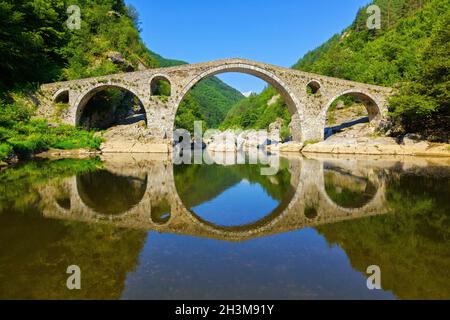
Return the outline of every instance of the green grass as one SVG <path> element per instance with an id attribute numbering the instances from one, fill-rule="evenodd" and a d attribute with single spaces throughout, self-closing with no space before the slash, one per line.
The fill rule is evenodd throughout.
<path id="1" fill-rule="evenodd" d="M 96 137 L 94 131 L 85 131 L 69 125 L 50 126 L 48 122 L 43 120 L 32 119 L 33 110 L 26 105 L 19 102 L 6 104 L 0 100 L 0 160 L 7 160 L 11 155 L 16 155 L 20 158 L 25 158 L 35 153 L 47 150 L 50 148 L 63 149 L 74 149 L 83 148 L 98 149 L 102 141 L 101 137 Z"/>

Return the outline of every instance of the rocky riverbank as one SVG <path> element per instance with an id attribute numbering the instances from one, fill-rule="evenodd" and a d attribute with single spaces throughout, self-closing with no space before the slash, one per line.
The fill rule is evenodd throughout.
<path id="1" fill-rule="evenodd" d="M 291 141 L 283 143 L 272 134 L 261 131 L 252 130 L 239 132 L 228 130 L 209 137 L 205 141 L 207 150 L 214 152 L 232 152 L 254 150 L 265 150 L 270 152 L 291 153 L 319 153 L 342 154 L 381 155 L 402 155 L 419 156 L 442 157 L 450 157 L 450 144 L 440 143 L 432 143 L 421 139 L 417 136 L 412 134 L 408 134 L 402 137 L 394 138 L 375 135 L 368 126 L 368 124 L 363 123 L 352 127 L 351 129 L 345 130 L 329 137 L 324 141 L 316 143 L 310 143 L 304 144 Z"/>

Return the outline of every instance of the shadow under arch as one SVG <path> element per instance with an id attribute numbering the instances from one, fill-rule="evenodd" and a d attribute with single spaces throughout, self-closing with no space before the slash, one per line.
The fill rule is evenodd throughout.
<path id="1" fill-rule="evenodd" d="M 198 83 L 202 80 L 211 77 L 224 73 L 241 73 L 254 76 L 272 85 L 282 97 L 287 104 L 290 114 L 302 122 L 304 117 L 302 105 L 300 101 L 285 82 L 275 74 L 259 67 L 248 62 L 243 62 L 239 63 L 233 63 L 225 64 L 227 63 L 212 67 L 193 78 L 181 91 L 177 96 L 175 100 L 175 107 L 174 114 L 176 114 L 181 103 L 188 92 Z M 301 135 L 300 133 L 293 133 L 296 138 L 300 139 Z M 173 128 L 175 124 L 174 122 L 170 124 Z"/>
<path id="2" fill-rule="evenodd" d="M 97 94 L 102 91 L 109 89 L 117 89 L 121 91 L 130 93 L 137 98 L 140 104 L 145 112 L 145 106 L 142 99 L 139 95 L 134 89 L 117 84 L 111 83 L 100 83 L 90 88 L 79 96 L 75 103 L 75 126 L 79 126 L 81 118 L 86 106 L 91 99 Z"/>
<path id="3" fill-rule="evenodd" d="M 331 131 L 340 129 L 350 127 L 356 124 L 368 122 L 374 127 L 378 127 L 381 121 L 382 117 L 382 106 L 380 102 L 373 96 L 369 93 L 361 90 L 355 89 L 350 89 L 339 93 L 329 100 L 325 107 L 321 111 L 321 116 L 323 129 L 323 139 L 327 139 L 332 133 L 326 130 L 327 124 L 326 126 L 327 113 L 330 108 L 337 99 L 347 96 L 355 98 L 363 104 L 367 112 L 367 116 L 335 126 L 329 128 Z"/>
<path id="4" fill-rule="evenodd" d="M 369 121 L 375 120 L 381 117 L 381 107 L 379 102 L 370 93 L 359 90 L 353 89 L 349 89 L 338 94 L 333 97 L 322 110 L 322 114 L 325 115 L 328 110 L 331 106 L 335 100 L 343 96 L 350 96 L 355 98 L 362 102 L 366 108 L 369 116 Z"/>
<path id="5" fill-rule="evenodd" d="M 55 103 L 69 103 L 69 88 L 63 88 L 59 90 L 52 96 L 52 101 Z"/>
<path id="6" fill-rule="evenodd" d="M 92 210 L 98 215 L 112 217 L 121 217 L 127 214 L 133 208 L 137 206 L 143 201 L 147 188 L 148 175 L 146 174 L 142 177 L 128 176 L 115 174 L 105 170 L 97 170 L 99 171 L 89 172 L 76 177 L 76 186 L 78 195 L 83 204 Z"/>

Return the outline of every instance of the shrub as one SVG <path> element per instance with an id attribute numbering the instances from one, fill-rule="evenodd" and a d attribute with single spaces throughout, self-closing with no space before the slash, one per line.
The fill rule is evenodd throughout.
<path id="1" fill-rule="evenodd" d="M 12 147 L 9 145 L 5 143 L 1 143 L 3 144 L 0 144 L 0 161 L 7 159 L 11 154 L 12 152 Z"/>

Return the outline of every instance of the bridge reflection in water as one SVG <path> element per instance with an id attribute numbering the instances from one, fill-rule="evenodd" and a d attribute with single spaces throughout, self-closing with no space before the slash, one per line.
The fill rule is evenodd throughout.
<path id="1" fill-rule="evenodd" d="M 222 177 L 211 176 L 206 165 L 198 165 L 174 166 L 170 159 L 154 156 L 150 159 L 146 156 L 116 155 L 104 158 L 104 169 L 63 180 L 58 184 L 49 184 L 41 189 L 44 217 L 107 224 L 126 228 L 152 230 L 159 232 L 195 236 L 230 241 L 241 241 L 325 224 L 371 216 L 385 214 L 385 185 L 382 168 L 371 162 L 348 161 L 348 160 L 293 157 L 282 160 L 279 173 L 274 176 L 259 176 L 259 166 L 233 165 L 232 161 L 220 169 L 212 167 L 212 171 L 224 170 Z M 236 182 L 229 179 L 235 170 L 239 171 L 239 180 L 245 175 L 255 183 L 259 183 L 279 204 L 273 211 L 249 223 L 234 225 L 220 225 L 195 212 L 196 205 L 212 200 Z"/>
<path id="2" fill-rule="evenodd" d="M 449 298 L 450 240 L 449 159 L 441 159 L 347 156 L 313 156 L 282 159 L 279 172 L 273 176 L 260 176 L 261 165 L 234 165 L 235 157 L 213 156 L 216 165 L 173 165 L 169 159 L 127 155 L 106 157 L 103 162 L 92 160 L 33 161 L 2 172 L 0 199 L 0 298 L 91 299 L 143 298 L 150 299 L 296 299 L 329 298 L 349 299 L 404 298 L 408 299 Z M 374 264 L 381 266 L 383 290 L 368 291 L 366 285 L 367 267 Z M 77 264 L 82 270 L 82 290 L 66 290 L 67 266 Z"/>

